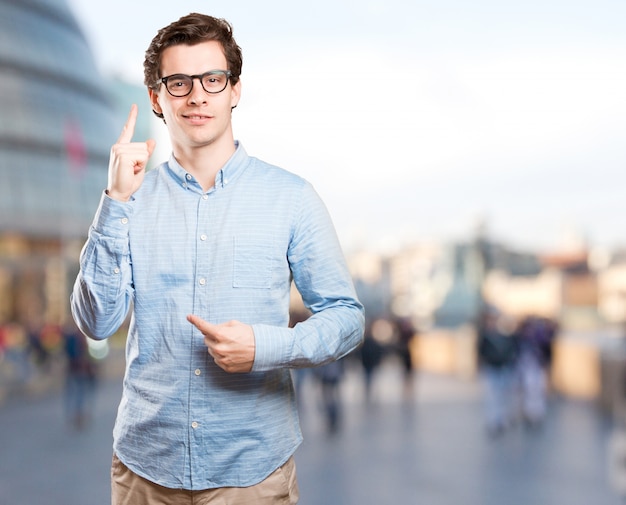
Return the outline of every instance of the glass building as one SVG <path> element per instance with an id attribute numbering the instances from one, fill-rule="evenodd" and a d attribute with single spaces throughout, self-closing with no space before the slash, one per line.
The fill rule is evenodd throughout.
<path id="1" fill-rule="evenodd" d="M 118 135 L 115 109 L 104 80 L 99 74 L 85 37 L 65 0 L 0 0 L 0 325 L 13 321 L 22 324 L 62 324 L 68 315 L 68 297 L 77 269 L 77 259 L 106 181 L 109 152 Z"/>

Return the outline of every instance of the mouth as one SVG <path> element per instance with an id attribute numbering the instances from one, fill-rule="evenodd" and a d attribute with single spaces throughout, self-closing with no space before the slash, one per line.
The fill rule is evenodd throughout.
<path id="1" fill-rule="evenodd" d="M 203 124 L 207 122 L 212 119 L 212 116 L 200 114 L 183 114 L 182 116 L 183 118 L 191 123 L 196 124 Z"/>

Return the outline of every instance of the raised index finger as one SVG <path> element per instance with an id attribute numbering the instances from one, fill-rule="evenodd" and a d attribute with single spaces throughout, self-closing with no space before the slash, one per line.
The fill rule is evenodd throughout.
<path id="1" fill-rule="evenodd" d="M 117 143 L 131 143 L 134 132 L 138 111 L 137 105 L 133 104 L 131 107 L 130 112 L 125 125 L 118 139 Z"/>

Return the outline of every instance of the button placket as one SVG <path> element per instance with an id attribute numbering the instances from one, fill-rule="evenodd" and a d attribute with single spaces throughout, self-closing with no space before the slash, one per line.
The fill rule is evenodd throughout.
<path id="1" fill-rule="evenodd" d="M 208 194 L 200 194 L 198 199 L 197 218 L 195 232 L 195 242 L 196 286 L 194 298 L 194 308 L 200 316 L 206 316 L 206 312 L 209 305 L 208 300 L 208 287 L 211 280 L 210 276 L 210 252 L 211 244 L 208 239 L 211 201 Z M 204 338 L 202 334 L 194 332 L 194 345 L 205 350 L 191 363 L 190 376 L 192 390 L 201 394 L 206 385 L 203 379 L 205 372 L 207 350 L 204 343 Z M 192 408 L 189 414 L 190 425 L 194 430 L 200 428 L 200 424 L 193 419 L 198 419 Z M 202 430 L 198 430 L 196 435 L 200 436 Z"/>
<path id="2" fill-rule="evenodd" d="M 198 287 L 195 291 L 194 306 L 200 315 L 204 314 L 207 306 L 208 286 L 210 279 L 208 276 L 210 263 L 209 258 L 209 254 L 210 244 L 208 240 L 209 235 L 207 229 L 210 211 L 210 200 L 207 194 L 201 194 L 198 203 L 198 219 L 196 223 L 196 284 Z M 192 363 L 192 367 L 190 371 L 193 390 L 202 391 L 205 385 L 202 379 L 204 372 L 204 363 L 205 357 L 204 354 Z M 198 333 L 195 337 L 199 340 L 194 344 L 205 349 L 202 335 Z M 191 426 L 194 430 L 200 426 L 197 421 L 192 421 Z M 196 416 L 192 411 L 190 414 L 190 422 Z"/>

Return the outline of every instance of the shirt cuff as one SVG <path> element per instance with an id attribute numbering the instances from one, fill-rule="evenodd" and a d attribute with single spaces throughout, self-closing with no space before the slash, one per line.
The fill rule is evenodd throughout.
<path id="1" fill-rule="evenodd" d="M 255 356 L 252 371 L 255 372 L 268 371 L 274 369 L 287 367 L 290 363 L 290 359 L 293 343 L 292 329 L 260 324 L 252 326 L 255 338 Z"/>
<path id="2" fill-rule="evenodd" d="M 129 202 L 121 202 L 111 198 L 103 191 L 99 205 L 92 224 L 95 231 L 104 236 L 115 238 L 124 238 L 128 236 L 129 231 L 129 226 L 132 215 L 133 205 Z"/>

